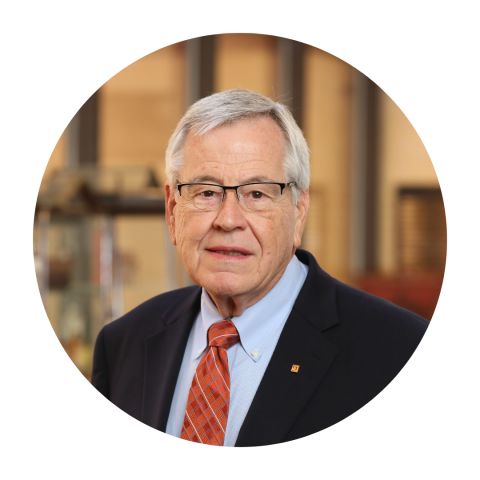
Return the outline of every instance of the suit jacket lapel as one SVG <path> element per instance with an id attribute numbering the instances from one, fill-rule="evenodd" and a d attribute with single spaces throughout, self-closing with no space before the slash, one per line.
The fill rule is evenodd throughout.
<path id="1" fill-rule="evenodd" d="M 283 441 L 297 418 L 325 375 L 338 352 L 338 347 L 327 340 L 322 331 L 338 323 L 335 301 L 335 287 L 332 279 L 320 269 L 312 255 L 299 251 L 297 255 L 304 263 L 309 263 L 309 273 L 280 337 L 275 350 L 237 438 L 236 446 L 253 446 L 275 444 Z M 291 371 L 293 365 L 298 365 L 299 369 L 297 373 Z"/>
<path id="2" fill-rule="evenodd" d="M 163 326 L 154 334 L 145 339 L 145 353 L 144 384 L 142 414 L 142 422 L 161 431 L 165 431 L 172 400 L 187 341 L 194 321 L 199 311 L 201 290 L 198 286 L 189 296 L 168 309 L 163 316 Z"/>

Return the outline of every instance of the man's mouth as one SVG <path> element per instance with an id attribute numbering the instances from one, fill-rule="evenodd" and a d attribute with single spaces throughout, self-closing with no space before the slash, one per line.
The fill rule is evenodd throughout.
<path id="1" fill-rule="evenodd" d="M 215 251 L 217 253 L 224 254 L 222 255 L 240 256 L 246 256 L 246 254 L 240 252 L 232 251 L 212 250 Z"/>
<path id="2" fill-rule="evenodd" d="M 228 256 L 235 257 L 246 257 L 251 256 L 251 252 L 239 246 L 217 245 L 207 249 L 207 250 L 215 254 Z"/>

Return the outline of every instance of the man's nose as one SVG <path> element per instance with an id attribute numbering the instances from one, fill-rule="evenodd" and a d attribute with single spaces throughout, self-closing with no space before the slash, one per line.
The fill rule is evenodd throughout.
<path id="1" fill-rule="evenodd" d="M 236 191 L 232 189 L 233 190 L 226 190 L 224 199 L 218 210 L 216 218 L 214 222 L 214 227 L 222 229 L 226 231 L 230 231 L 238 228 L 242 229 L 246 227 L 247 223 L 244 215 L 244 211 L 237 197 Z"/>

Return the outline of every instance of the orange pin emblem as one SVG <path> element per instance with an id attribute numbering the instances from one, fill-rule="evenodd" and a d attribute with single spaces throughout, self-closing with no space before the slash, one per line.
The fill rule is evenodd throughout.
<path id="1" fill-rule="evenodd" d="M 291 372 L 298 373 L 299 369 L 300 366 L 298 365 L 292 365 Z"/>

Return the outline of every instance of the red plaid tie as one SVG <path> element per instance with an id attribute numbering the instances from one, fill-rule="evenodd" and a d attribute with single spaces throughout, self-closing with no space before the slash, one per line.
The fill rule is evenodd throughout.
<path id="1" fill-rule="evenodd" d="M 230 378 L 228 364 L 227 349 L 239 341 L 239 335 L 231 320 L 227 319 L 213 324 L 209 329 L 208 334 L 209 346 L 197 367 L 189 394 L 183 428 L 181 435 L 182 439 L 204 444 L 223 446 L 224 442 L 227 423 L 230 399 Z"/>

